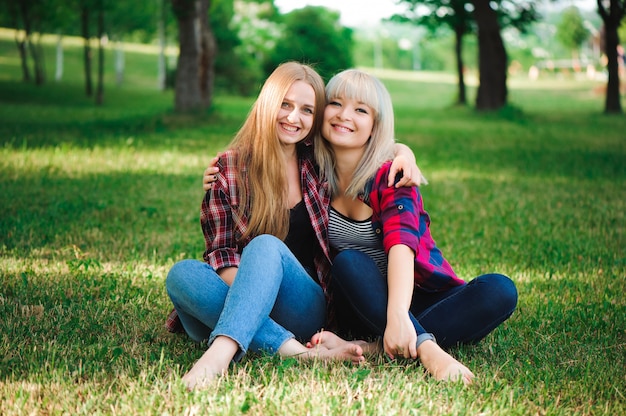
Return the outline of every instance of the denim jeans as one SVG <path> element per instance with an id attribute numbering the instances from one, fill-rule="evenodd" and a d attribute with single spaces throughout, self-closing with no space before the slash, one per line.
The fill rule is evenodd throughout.
<path id="1" fill-rule="evenodd" d="M 418 335 L 427 332 L 433 333 L 439 345 L 444 349 L 460 343 L 475 343 L 483 338 L 511 315 L 516 308 L 517 300 L 517 291 L 513 282 L 506 276 L 499 274 L 484 274 L 465 284 L 440 292 L 427 292 L 418 288 L 414 289 L 409 315 Z M 374 261 L 367 255 L 356 250 L 346 250 L 339 253 L 333 261 L 332 280 L 336 301 L 345 303 L 338 309 L 344 316 L 339 318 L 343 333 L 357 332 L 359 336 L 383 336 L 386 325 L 387 295 L 388 288 L 386 278 L 382 276 Z"/>
<path id="2" fill-rule="evenodd" d="M 209 344 L 216 336 L 225 335 L 236 341 L 240 349 L 234 360 L 240 359 L 248 350 L 274 353 L 289 339 L 307 340 L 324 325 L 326 314 L 326 301 L 322 289 L 307 272 L 283 242 L 272 235 L 262 235 L 253 239 L 243 250 L 236 277 L 230 288 L 209 264 L 196 260 L 184 260 L 175 264 L 167 275 L 166 284 L 168 294 L 188 335 L 197 342 L 209 338 Z"/>

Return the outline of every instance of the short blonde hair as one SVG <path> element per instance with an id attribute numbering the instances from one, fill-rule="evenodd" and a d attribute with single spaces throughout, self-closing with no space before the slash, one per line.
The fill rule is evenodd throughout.
<path id="1" fill-rule="evenodd" d="M 344 193 L 348 196 L 355 197 L 364 190 L 366 183 L 376 172 L 385 161 L 394 158 L 394 117 L 392 101 L 388 91 L 379 79 L 362 71 L 354 69 L 350 69 L 341 72 L 334 76 L 328 83 L 326 87 L 326 96 L 327 102 L 335 98 L 352 99 L 363 103 L 374 110 L 374 123 L 370 138 L 366 144 L 365 152 L 354 173 L 353 180 Z M 332 196 L 339 193 L 338 183 L 334 168 L 334 154 L 331 144 L 319 134 L 315 139 L 315 155 L 321 174 L 328 180 Z"/>

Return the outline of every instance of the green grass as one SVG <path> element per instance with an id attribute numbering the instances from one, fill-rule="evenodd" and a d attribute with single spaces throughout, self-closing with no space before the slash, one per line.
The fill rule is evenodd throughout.
<path id="1" fill-rule="evenodd" d="M 209 390 L 189 393 L 179 379 L 205 348 L 162 329 L 170 305 L 163 286 L 167 270 L 180 258 L 200 258 L 204 243 L 198 222 L 202 171 L 210 158 L 226 145 L 245 117 L 251 99 L 218 96 L 213 109 L 203 116 L 183 117 L 172 113 L 173 93 L 153 90 L 152 55 L 127 52 L 128 82 L 118 87 L 110 80 L 105 89 L 105 106 L 97 107 L 84 96 L 81 75 L 38 88 L 21 83 L 12 40 L 0 41 L 0 339 L 0 414 L 407 414 L 550 414 L 622 414 L 626 412 L 626 237 L 626 118 L 602 115 L 603 97 L 595 93 L 598 83 L 570 79 L 510 80 L 512 107 L 491 115 L 450 106 L 456 92 L 452 77 L 441 74 L 380 73 L 394 96 L 399 140 L 410 145 L 431 184 L 423 188 L 435 238 L 459 274 L 468 279 L 482 272 L 498 271 L 512 276 L 520 293 L 519 306 L 513 317 L 478 345 L 458 348 L 452 352 L 478 376 L 471 388 L 434 382 L 417 364 L 374 360 L 359 368 L 341 364 L 303 363 L 271 357 L 250 357 L 235 367 Z M 67 73 L 80 73 L 80 49 L 69 49 L 66 60 Z"/>

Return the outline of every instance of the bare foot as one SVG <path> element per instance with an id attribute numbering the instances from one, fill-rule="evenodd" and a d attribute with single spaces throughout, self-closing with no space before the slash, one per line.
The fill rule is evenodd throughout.
<path id="1" fill-rule="evenodd" d="M 431 341 L 427 341 L 420 345 L 418 352 L 419 357 L 425 369 L 436 379 L 440 381 L 457 381 L 461 380 L 465 385 L 471 384 L 475 375 L 465 366 L 455 359 L 442 349 L 435 343 Z"/>
<path id="2" fill-rule="evenodd" d="M 369 342 L 362 340 L 357 340 L 349 341 L 345 340 L 334 333 L 329 331 L 321 331 L 316 333 L 307 344 L 309 348 L 320 345 L 324 346 L 327 348 L 332 349 L 347 344 L 354 344 L 358 345 L 362 348 L 364 353 L 373 353 L 380 352 L 380 345 L 376 342 Z"/>
<path id="3" fill-rule="evenodd" d="M 209 348 L 187 373 L 181 378 L 189 390 L 204 386 L 209 383 L 217 377 L 224 374 L 229 366 L 230 362 L 238 350 L 238 344 L 228 337 L 220 336 L 215 339 Z"/>
<path id="4" fill-rule="evenodd" d="M 316 359 L 342 361 L 349 361 L 355 364 L 362 363 L 365 359 L 363 356 L 363 349 L 358 345 L 353 343 L 345 342 L 334 345 L 324 345 L 320 344 L 307 346 L 303 345 L 293 338 L 284 343 L 277 352 L 284 357 L 292 357 L 303 360 L 312 359 Z"/>
<path id="5" fill-rule="evenodd" d="M 345 343 L 331 347 L 330 347 L 319 344 L 314 346 L 307 351 L 304 358 L 318 358 L 323 360 L 350 361 L 354 364 L 359 364 L 365 361 L 362 347 L 354 343 L 344 342 Z"/>

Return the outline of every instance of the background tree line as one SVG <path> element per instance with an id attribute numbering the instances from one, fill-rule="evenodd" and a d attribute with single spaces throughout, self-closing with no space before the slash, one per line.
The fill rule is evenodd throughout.
<path id="1" fill-rule="evenodd" d="M 71 35 L 83 37 L 85 92 L 101 104 L 104 94 L 104 48 L 112 45 L 117 49 L 115 66 L 118 82 L 123 82 L 123 42 L 131 41 L 157 44 L 160 48 L 158 81 L 162 89 L 169 85 L 175 88 L 175 106 L 178 111 L 198 111 L 210 107 L 215 89 L 242 94 L 254 94 L 262 81 L 278 63 L 293 59 L 313 64 L 326 79 L 336 71 L 361 63 L 369 47 L 375 66 L 382 65 L 389 51 L 408 54 L 412 69 L 450 69 L 448 64 L 437 64 L 436 55 L 441 63 L 454 59 L 453 69 L 458 77 L 457 104 L 467 105 L 467 96 L 464 77 L 469 61 L 477 68 L 479 83 L 475 103 L 477 109 L 490 111 L 507 105 L 507 78 L 513 55 L 518 62 L 524 59 L 538 59 L 513 40 L 528 39 L 540 32 L 543 17 L 538 11 L 539 2 L 532 0 L 397 0 L 408 8 L 406 13 L 393 17 L 387 24 L 411 34 L 403 47 L 394 39 L 379 33 L 364 41 L 362 34 L 340 24 L 338 13 L 321 7 L 310 6 L 281 15 L 272 0 L 153 0 L 146 2 L 120 2 L 109 0 L 0 0 L 0 26 L 15 28 L 15 44 L 20 56 L 23 80 L 41 85 L 46 82 L 46 62 L 41 44 L 41 34 L 58 33 L 57 64 L 62 53 L 62 37 Z M 623 19 L 626 0 L 597 0 L 597 16 L 600 20 L 601 46 L 606 56 L 607 80 L 605 112 L 622 113 L 619 86 L 619 28 Z M 592 33 L 578 10 L 573 7 L 561 14 L 552 26 L 561 45 L 576 57 L 581 46 Z M 179 46 L 177 65 L 168 65 L 164 51 L 167 44 Z M 96 58 L 96 79 L 94 88 L 94 54 Z M 452 40 L 448 45 L 441 38 Z"/>

